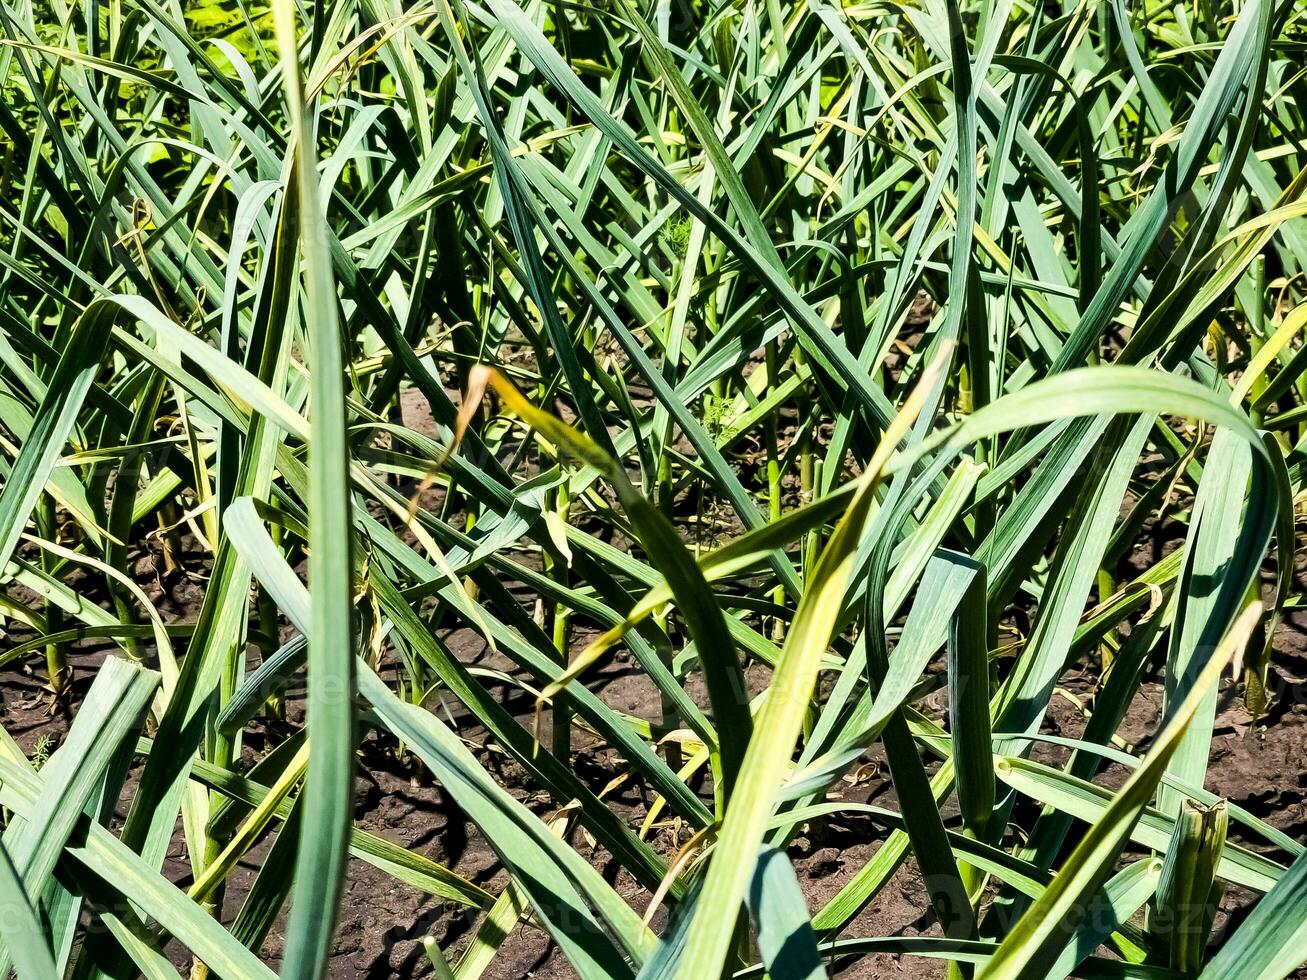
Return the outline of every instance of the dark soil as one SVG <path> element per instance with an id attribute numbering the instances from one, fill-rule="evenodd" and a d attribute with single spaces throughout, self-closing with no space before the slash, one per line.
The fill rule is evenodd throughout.
<path id="1" fill-rule="evenodd" d="M 1247 716 L 1229 691 L 1217 721 L 1208 786 L 1299 840 L 1307 836 L 1307 774 L 1303 773 L 1302 754 L 1307 734 L 1307 706 L 1301 697 L 1307 673 L 1307 636 L 1292 622 L 1282 627 L 1276 643 L 1280 697 L 1265 728 L 1250 729 Z M 430 976 L 421 940 L 432 934 L 453 960 L 475 931 L 476 917 L 397 881 L 357 859 L 352 864 L 329 975 L 340 980 Z M 359 825 L 449 866 L 495 893 L 506 880 L 490 847 L 419 767 L 411 768 L 373 739 L 361 750 L 356 814 Z M 790 852 L 813 911 L 837 893 L 887 836 L 883 829 L 857 817 L 809 827 L 795 842 Z M 845 932 L 846 937 L 929 934 L 936 929 L 922 882 L 909 861 Z M 10 669 L 3 681 L 4 724 L 29 753 L 40 739 L 58 740 L 68 724 L 62 713 L 51 716 L 41 680 Z M 505 980 L 573 977 L 573 972 L 540 930 L 521 924 L 506 941 L 485 976 Z M 595 688 L 610 705 L 639 713 L 655 703 L 643 678 L 620 656 L 594 679 Z M 941 965 L 926 959 L 867 957 L 841 964 L 834 975 L 850 978 L 921 978 L 942 976 Z M 553 810 L 550 800 L 524 786 L 523 775 L 502 753 L 482 751 L 483 762 L 524 802 L 543 815 Z M 1145 742 L 1160 718 L 1161 686 L 1150 682 L 1134 706 L 1121 734 Z M 575 731 L 577 762 L 593 786 L 619 775 L 613 752 L 591 745 L 585 732 Z M 846 797 L 893 804 L 892 786 L 871 756 Z M 265 839 L 230 878 L 224 918 L 233 918 L 267 850 Z M 1046 731 L 1073 736 L 1082 728 L 1082 715 L 1069 698 L 1055 697 Z M 638 825 L 648 801 L 630 780 L 606 800 L 633 825 Z M 1252 896 L 1235 890 L 1224 898 L 1218 931 L 1243 919 Z M 190 882 L 180 830 L 163 872 L 181 887 Z M 100 651 L 76 655 L 77 693 L 83 693 L 104 653 Z M 648 896 L 622 871 L 614 883 L 636 908 L 643 908 Z M 528 726 L 533 706 L 520 692 L 503 691 Z M 279 929 L 263 945 L 262 956 L 275 964 L 283 949 Z M 685 838 L 669 826 L 659 830 L 659 842 L 668 854 Z M 462 652 L 486 666 L 508 667 L 498 658 L 467 649 Z M 1067 691 L 1088 690 L 1091 675 L 1067 676 Z M 189 962 L 186 952 L 174 944 L 173 959 L 182 968 Z M 471 744 L 480 744 L 482 733 L 474 728 L 462 731 Z M 135 778 L 124 789 L 123 800 L 129 800 Z M 578 833 L 572 844 L 585 848 Z"/>

